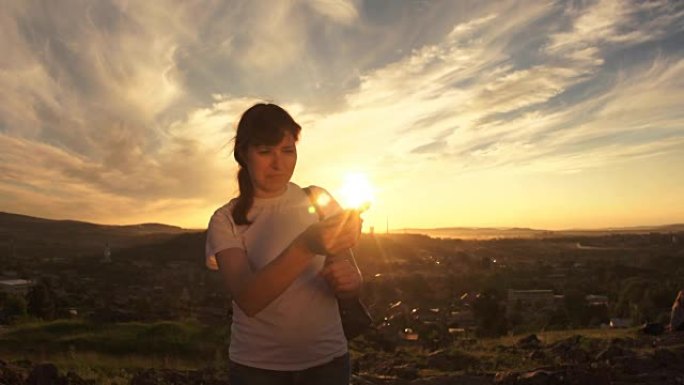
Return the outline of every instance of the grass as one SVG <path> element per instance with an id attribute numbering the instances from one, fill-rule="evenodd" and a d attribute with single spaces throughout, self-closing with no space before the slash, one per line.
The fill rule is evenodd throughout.
<path id="1" fill-rule="evenodd" d="M 562 357 L 557 357 L 552 354 L 542 354 L 536 357 L 531 357 L 532 350 L 521 349 L 516 347 L 518 341 L 532 333 L 523 334 L 494 338 L 486 338 L 474 340 L 457 340 L 450 346 L 444 349 L 449 361 L 451 361 L 452 371 L 464 373 L 477 373 L 514 370 L 519 371 L 530 370 L 538 367 L 564 364 Z M 637 335 L 636 328 L 630 329 L 589 329 L 554 331 L 546 331 L 535 333 L 544 346 L 579 335 L 578 347 L 595 355 L 613 339 L 644 338 Z M 394 362 L 398 360 L 402 363 L 417 365 L 421 370 L 422 375 L 434 375 L 440 371 L 430 366 L 428 356 L 432 352 L 415 346 L 401 346 L 394 352 L 374 351 L 366 345 L 355 341 L 351 344 L 352 352 L 352 358 L 359 358 L 365 353 L 369 353 L 372 360 L 378 362 Z M 367 371 L 373 364 L 364 362 L 361 366 L 361 371 Z"/>
<path id="2" fill-rule="evenodd" d="M 192 321 L 183 322 L 167 321 L 151 323 L 130 322 L 126 323 L 98 324 L 83 320 L 59 320 L 50 322 L 31 322 L 14 326 L 0 333 L 0 353 L 16 355 L 18 354 L 91 353 L 116 356 L 156 356 L 195 359 L 202 357 L 213 358 L 216 351 L 227 348 L 228 334 L 227 328 L 208 327 Z"/>
<path id="3" fill-rule="evenodd" d="M 169 356 L 147 356 L 133 355 L 119 356 L 90 352 L 74 352 L 72 353 L 53 353 L 49 354 L 33 353 L 22 353 L 13 355 L 14 361 L 27 360 L 34 363 L 47 362 L 54 364 L 59 368 L 61 374 L 65 374 L 70 371 L 75 373 L 84 380 L 94 380 L 96 384 L 111 385 L 118 385 L 129 384 L 131 379 L 138 371 L 149 368 L 183 370 L 195 370 L 203 368 L 214 363 Z"/>
<path id="4" fill-rule="evenodd" d="M 33 363 L 49 362 L 55 364 L 62 374 L 72 371 L 82 378 L 106 385 L 128 384 L 135 373 L 143 369 L 155 368 L 159 369 L 194 370 L 210 367 L 221 369 L 226 366 L 229 333 L 227 327 L 221 328 L 205 326 L 192 321 L 143 323 L 138 322 L 102 324 L 81 320 L 58 320 L 53 322 L 31 321 L 0 330 L 0 358 L 12 362 L 29 361 Z"/>
<path id="5" fill-rule="evenodd" d="M 536 334 L 542 343 L 547 344 L 551 344 L 561 340 L 569 338 L 576 335 L 580 335 L 587 338 L 602 339 L 625 338 L 634 337 L 636 334 L 636 328 L 622 329 L 608 329 L 582 329 L 564 330 L 542 331 L 535 333 L 524 333 L 519 335 L 507 336 L 496 339 L 483 340 L 488 344 L 503 345 L 513 345 L 520 339 L 531 334 Z"/>
<path id="6" fill-rule="evenodd" d="M 102 324 L 81 320 L 59 320 L 50 322 L 28 322 L 0 330 L 0 358 L 6 361 L 28 360 L 33 363 L 50 362 L 56 365 L 62 374 L 71 371 L 83 378 L 107 385 L 128 384 L 135 372 L 148 368 L 186 370 L 194 370 L 210 368 L 225 369 L 229 336 L 228 327 L 219 328 L 203 325 L 193 321 L 142 323 L 138 322 Z M 518 340 L 530 333 L 489 339 L 479 339 L 470 343 L 456 342 L 446 349 L 449 359 L 464 363 L 460 371 L 473 372 L 508 370 L 523 370 L 554 362 L 549 362 L 530 359 L 527 352 L 511 349 Z M 422 376 L 440 372 L 427 364 L 429 351 L 413 346 L 405 346 L 392 353 L 376 351 L 355 341 L 350 347 L 353 359 L 357 359 L 365 353 L 372 352 L 375 357 L 372 361 L 405 363 L 419 365 Z M 637 335 L 635 329 L 588 329 L 584 330 L 546 331 L 535 333 L 545 346 L 578 335 L 582 336 L 581 343 L 603 343 L 616 338 L 633 338 Z M 375 364 L 368 362 L 363 364 L 365 370 L 371 369 Z"/>

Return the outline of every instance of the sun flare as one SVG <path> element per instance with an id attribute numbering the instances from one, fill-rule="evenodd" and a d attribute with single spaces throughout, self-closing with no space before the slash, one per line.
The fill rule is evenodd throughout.
<path id="1" fill-rule="evenodd" d="M 354 172 L 346 175 L 343 183 L 339 191 L 340 202 L 342 206 L 347 209 L 354 209 L 367 210 L 374 201 L 374 190 L 366 175 L 362 173 Z"/>

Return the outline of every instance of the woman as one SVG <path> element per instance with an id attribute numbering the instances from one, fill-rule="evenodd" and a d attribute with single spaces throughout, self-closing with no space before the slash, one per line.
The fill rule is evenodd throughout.
<path id="1" fill-rule="evenodd" d="M 327 258 L 331 256 L 352 255 L 348 251 L 358 240 L 362 223 L 358 212 L 346 210 L 320 221 L 306 192 L 290 181 L 297 161 L 296 143 L 301 128 L 283 108 L 273 104 L 257 104 L 245 111 L 239 122 L 235 139 L 234 156 L 240 167 L 238 174 L 239 195 L 214 213 L 208 226 L 206 250 L 208 268 L 218 269 L 233 299 L 233 315 L 229 353 L 230 384 L 349 384 L 350 369 L 348 350 L 341 323 L 336 297 L 347 298 L 359 295 L 362 280 L 353 258 Z M 326 193 L 321 188 L 316 188 L 316 193 Z"/>
<path id="2" fill-rule="evenodd" d="M 672 307 L 671 319 L 669 327 L 670 331 L 684 331 L 684 290 L 680 290 L 676 298 Z"/>

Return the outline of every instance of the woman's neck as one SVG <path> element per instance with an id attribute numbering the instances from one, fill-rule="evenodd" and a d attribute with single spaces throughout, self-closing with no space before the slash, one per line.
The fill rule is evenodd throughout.
<path id="1" fill-rule="evenodd" d="M 260 191 L 258 190 L 254 191 L 254 198 L 257 199 L 266 199 L 275 198 L 281 196 L 287 192 L 289 184 L 289 181 L 281 190 L 275 191 Z"/>

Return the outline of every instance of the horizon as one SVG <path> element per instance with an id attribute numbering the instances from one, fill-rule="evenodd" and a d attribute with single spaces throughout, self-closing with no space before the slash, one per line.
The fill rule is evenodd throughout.
<path id="1" fill-rule="evenodd" d="M 276 2 L 245 2 L 230 8 L 209 2 L 185 3 L 177 0 L 143 3 L 111 0 L 83 5 L 77 2 L 15 2 L 0 9 L 0 44 L 11 54 L 1 63 L 0 128 L 0 210 L 44 218 L 61 218 L 103 224 L 169 223 L 186 229 L 205 229 L 211 214 L 238 192 L 230 144 L 237 120 L 244 109 L 261 100 L 279 103 L 302 125 L 294 183 L 323 186 L 339 198 L 346 174 L 365 174 L 374 190 L 374 203 L 364 216 L 366 228 L 390 229 L 466 227 L 473 228 L 523 228 L 551 230 L 624 228 L 684 223 L 684 178 L 679 177 L 684 158 L 684 3 L 676 1 L 551 1 L 441 2 L 404 0 L 383 4 L 353 0 Z"/>
<path id="2" fill-rule="evenodd" d="M 409 227 L 399 228 L 390 228 L 388 234 L 399 234 L 406 231 L 437 231 L 460 230 L 493 230 L 500 231 L 515 230 L 553 232 L 597 231 L 615 231 L 628 230 L 649 229 L 656 229 L 661 227 L 680 226 L 684 226 L 684 222 L 681 223 L 649 224 L 644 224 L 636 226 L 622 227 L 578 228 L 565 228 L 559 229 L 535 228 L 522 226 L 504 227 L 495 227 L 497 226 L 485 227 L 449 226 L 448 227 L 428 228 Z M 102 226 L 126 226 L 157 225 L 175 227 L 185 230 L 196 231 L 205 231 L 206 227 L 202 228 L 186 227 L 171 223 L 153 222 L 119 223 L 110 223 L 85 221 L 69 218 L 55 218 L 41 217 L 13 212 L 0 211 L 0 214 L 16 215 L 48 220 L 55 221 L 65 221 L 85 223 Z M 385 234 L 384 228 L 375 230 L 375 234 Z M 365 225 L 363 233 L 369 234 L 369 228 Z"/>

